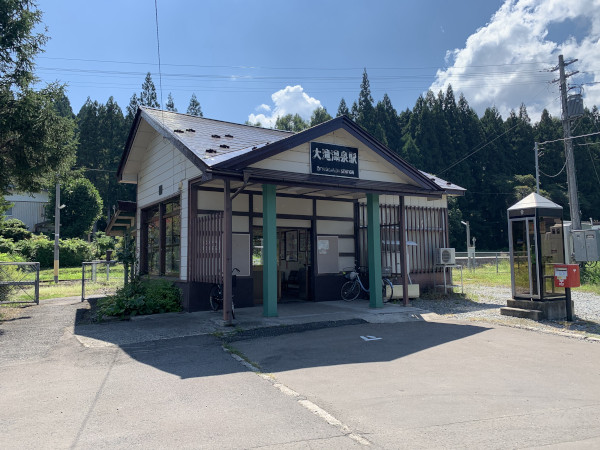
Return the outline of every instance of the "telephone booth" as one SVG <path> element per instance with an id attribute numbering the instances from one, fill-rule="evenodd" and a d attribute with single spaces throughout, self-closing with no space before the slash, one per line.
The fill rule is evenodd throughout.
<path id="1" fill-rule="evenodd" d="M 565 260 L 564 253 L 562 207 L 536 193 L 532 193 L 508 209 L 509 240 L 512 293 L 514 299 L 543 300 L 555 300 L 565 296 L 564 288 L 554 286 L 554 264 L 564 264 Z"/>

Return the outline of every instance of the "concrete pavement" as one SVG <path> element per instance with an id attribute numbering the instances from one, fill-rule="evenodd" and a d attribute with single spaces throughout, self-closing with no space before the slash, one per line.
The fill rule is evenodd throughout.
<path id="1" fill-rule="evenodd" d="M 353 448 L 369 445 L 375 448 L 576 446 L 580 448 L 597 448 L 600 444 L 599 344 L 505 327 L 444 322 L 425 322 L 426 311 L 394 305 L 371 311 L 366 302 L 293 303 L 280 305 L 278 318 L 262 319 L 262 307 L 238 309 L 235 329 L 223 327 L 220 315 L 212 312 L 169 314 L 96 325 L 76 325 L 77 310 L 86 307 L 74 298 L 42 302 L 24 310 L 22 317 L 0 324 L 0 448 L 290 448 Z M 268 374 L 254 374 L 224 351 L 218 335 L 231 332 L 229 345 Z M 249 330 L 257 330 L 250 340 L 234 341 L 248 336 Z M 330 327 L 351 322 L 359 325 Z M 304 333 L 280 333 L 302 329 Z"/>

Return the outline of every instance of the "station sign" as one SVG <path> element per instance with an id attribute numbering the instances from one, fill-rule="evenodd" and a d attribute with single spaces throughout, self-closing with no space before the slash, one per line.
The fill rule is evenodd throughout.
<path id="1" fill-rule="evenodd" d="M 321 175 L 356 178 L 359 178 L 358 167 L 358 148 L 355 148 L 323 143 L 310 142 L 310 151 L 311 173 Z"/>

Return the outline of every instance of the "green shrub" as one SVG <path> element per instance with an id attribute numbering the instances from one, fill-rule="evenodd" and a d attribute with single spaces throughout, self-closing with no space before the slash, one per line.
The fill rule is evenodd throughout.
<path id="1" fill-rule="evenodd" d="M 48 268 L 53 266 L 54 254 L 54 242 L 43 236 L 34 236 L 30 239 L 20 241 L 15 244 L 15 251 L 24 257 L 27 261 L 34 262 L 39 262 L 41 268 Z"/>
<path id="2" fill-rule="evenodd" d="M 92 244 L 78 238 L 59 240 L 59 251 L 60 265 L 63 267 L 72 267 L 81 266 L 83 261 L 89 261 L 93 259 L 93 251 Z"/>
<path id="3" fill-rule="evenodd" d="M 580 275 L 582 284 L 600 285 L 600 266 L 597 265 L 597 263 L 583 263 L 581 267 Z"/>
<path id="4" fill-rule="evenodd" d="M 108 236 L 103 232 L 100 231 L 95 234 L 92 244 L 93 244 L 94 259 L 105 259 L 107 250 L 112 250 L 113 252 L 111 258 L 113 260 L 117 258 L 117 250 L 119 243 L 121 239 L 110 236 Z"/>
<path id="5" fill-rule="evenodd" d="M 0 262 L 26 262 L 25 259 L 20 256 L 15 254 L 11 254 L 0 251 Z"/>
<path id="6" fill-rule="evenodd" d="M 15 250 L 20 254 L 28 261 L 35 262 L 39 262 L 41 268 L 48 268 L 53 267 L 54 255 L 54 241 L 49 239 L 45 236 L 38 236 L 34 235 L 31 239 L 20 241 L 15 244 Z M 91 244 L 81 239 L 74 238 L 74 239 L 59 240 L 59 257 L 61 267 L 72 267 L 81 266 L 82 262 L 91 260 L 93 255 L 92 246 Z"/>
<path id="7" fill-rule="evenodd" d="M 0 224 L 0 236 L 13 241 L 16 242 L 26 239 L 31 239 L 32 234 L 27 228 L 27 227 L 21 220 L 13 218 L 5 220 Z"/>
<path id="8" fill-rule="evenodd" d="M 152 279 L 143 281 L 137 278 L 127 285 L 117 290 L 115 294 L 98 301 L 98 305 L 99 317 L 112 316 L 123 318 L 127 316 L 144 315 L 169 312 L 176 312 L 181 310 L 181 290 L 171 283 L 165 280 Z"/>
<path id="9" fill-rule="evenodd" d="M 0 237 L 0 253 L 13 253 L 14 251 L 15 245 L 14 243 L 11 239 L 7 239 L 1 236 Z"/>

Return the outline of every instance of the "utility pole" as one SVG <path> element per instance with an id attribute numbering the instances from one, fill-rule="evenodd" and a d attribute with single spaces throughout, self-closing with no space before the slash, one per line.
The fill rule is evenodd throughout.
<path id="1" fill-rule="evenodd" d="M 57 175 L 56 187 L 55 202 L 55 233 L 54 256 L 54 282 L 58 284 L 59 272 L 59 246 L 60 224 L 60 183 Z"/>
<path id="2" fill-rule="evenodd" d="M 567 91 L 566 78 L 578 73 L 578 71 L 565 75 L 565 67 L 577 61 L 577 59 L 573 59 L 565 64 L 564 62 L 563 55 L 559 55 L 559 63 L 558 67 L 560 79 L 555 81 L 560 81 L 561 100 L 562 106 L 562 122 L 563 128 L 567 175 L 569 199 L 571 222 L 572 223 L 571 230 L 581 230 L 580 210 L 578 199 L 573 149 L 573 145 L 570 132 L 570 124 L 567 103 Z"/>
<path id="3" fill-rule="evenodd" d="M 538 142 L 534 142 L 535 160 L 535 167 L 536 187 L 536 191 L 538 195 L 540 195 L 539 178 L 539 154 L 538 156 L 539 151 L 538 146 Z"/>

